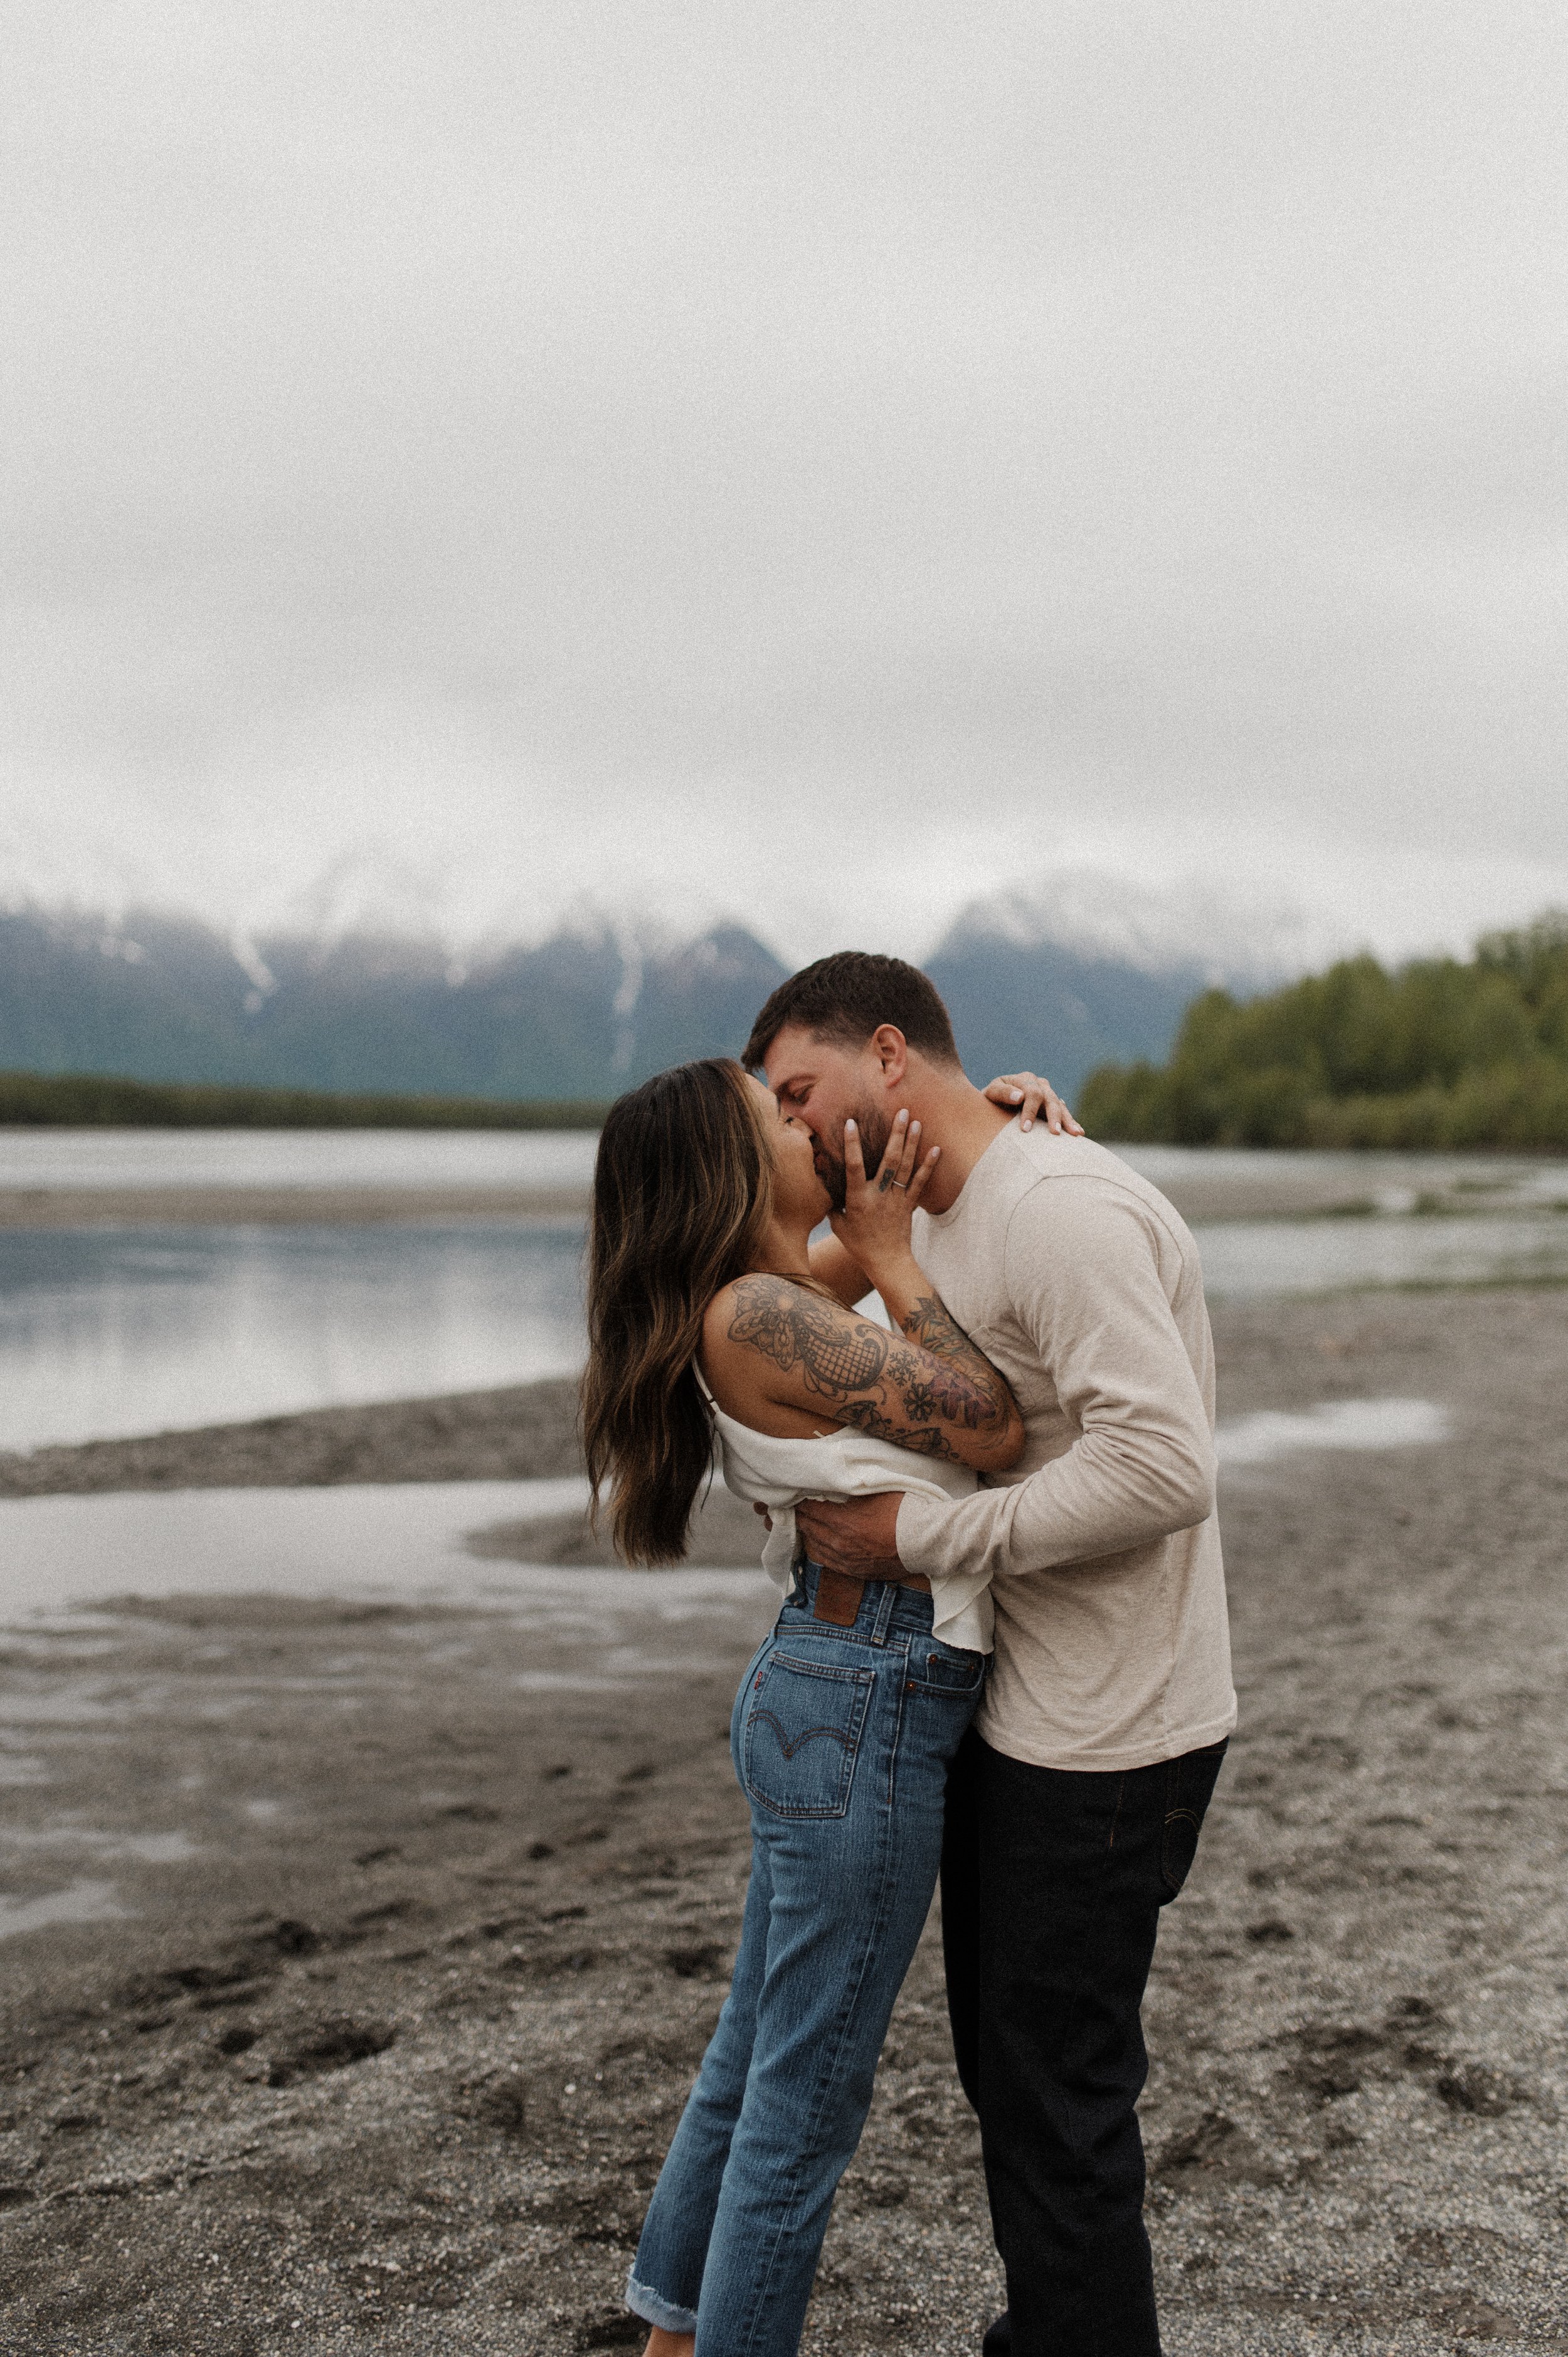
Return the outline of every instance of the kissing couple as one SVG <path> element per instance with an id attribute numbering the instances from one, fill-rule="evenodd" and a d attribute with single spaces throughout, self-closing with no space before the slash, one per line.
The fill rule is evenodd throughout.
<path id="1" fill-rule="evenodd" d="M 940 1878 L 949 2007 L 960 2080 L 979 2118 L 993 2228 L 1006 2276 L 1007 2309 L 984 2336 L 988 2357 L 1158 2357 L 1137 2105 L 1146 2070 L 1140 2011 L 1162 1908 L 1183 1887 L 1235 1717 L 1214 1483 L 1214 1357 L 1195 1243 L 1167 1200 L 1117 1157 L 1086 1138 L 1045 1082 L 1020 1073 L 979 1091 L 963 1074 L 946 1009 L 929 978 L 900 960 L 847 952 L 804 968 L 768 998 L 739 1062 L 711 1059 L 664 1072 L 617 1101 L 601 1133 L 594 1189 L 584 1424 L 589 1469 L 628 1560 L 676 1563 L 717 1447 L 727 1487 L 767 1516 L 764 1564 L 785 1592 L 776 1623 L 740 1682 L 731 1750 L 753 1824 L 752 1867 L 733 1983 L 650 2201 L 627 2291 L 653 2357 L 795 2357 L 836 2186 L 861 2137 L 886 2026 Z M 887 1325 L 855 1308 L 875 1290 Z"/>

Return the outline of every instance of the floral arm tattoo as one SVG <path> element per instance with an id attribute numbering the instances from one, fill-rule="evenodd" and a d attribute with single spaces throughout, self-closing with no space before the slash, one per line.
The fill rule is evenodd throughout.
<path id="1" fill-rule="evenodd" d="M 937 1296 L 921 1297 L 902 1321 L 902 1330 L 915 1346 L 939 1363 L 933 1385 L 940 1415 L 972 1430 L 993 1423 L 1004 1423 L 1012 1404 L 1004 1379 L 967 1336 Z"/>
<path id="2" fill-rule="evenodd" d="M 728 1339 L 760 1352 L 786 1372 L 800 1372 L 807 1391 L 827 1403 L 833 1420 L 921 1454 L 960 1462 L 940 1426 L 956 1425 L 974 1432 L 1005 1425 L 1011 1403 L 1005 1383 L 934 1296 L 922 1297 L 903 1322 L 901 1339 L 786 1279 L 753 1274 L 736 1284 Z"/>

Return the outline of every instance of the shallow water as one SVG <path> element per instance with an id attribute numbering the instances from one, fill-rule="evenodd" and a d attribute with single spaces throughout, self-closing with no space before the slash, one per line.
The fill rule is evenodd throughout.
<path id="1" fill-rule="evenodd" d="M 0 1231 L 0 1448 L 16 1448 L 232 1421 L 305 1408 L 496 1386 L 574 1372 L 582 1360 L 581 1225 L 571 1221 L 533 1225 L 480 1221 L 405 1225 Z"/>
<path id="2" fill-rule="evenodd" d="M 115 1804 L 80 1805 L 81 1762 L 94 1760 L 100 1776 L 151 1731 L 163 1745 L 171 1706 L 170 1644 L 186 1648 L 181 1706 L 220 1741 L 273 1727 L 283 1709 L 347 1713 L 396 1710 L 409 1682 L 440 1663 L 461 1677 L 467 1662 L 495 1658 L 497 1620 L 525 1640 L 504 1681 L 516 1695 L 614 1695 L 618 1709 L 649 1709 L 671 1679 L 733 1672 L 772 1621 L 778 1593 L 758 1566 L 650 1572 L 514 1564 L 478 1551 L 487 1532 L 583 1508 L 588 1485 L 569 1477 L 537 1481 L 58 1496 L 0 1502 L 0 1781 L 33 1788 L 34 1817 L 0 1828 L 0 1942 L 61 1925 L 129 1921 L 148 1906 L 146 1875 L 198 1878 L 231 1852 L 235 1832 L 202 1803 L 200 1772 L 159 1781 L 152 1823 L 111 1824 L 123 1789 L 113 1771 L 102 1788 Z M 1443 1412 L 1428 1401 L 1375 1399 L 1324 1403 L 1301 1414 L 1252 1415 L 1220 1428 L 1221 1458 L 1250 1468 L 1302 1448 L 1399 1448 L 1432 1442 L 1445 1429 Z M 286 1826 L 301 1805 L 267 1792 L 266 1767 L 232 1804 L 248 1824 Z M 314 1641 L 306 1653 L 273 1641 L 305 1615 Z"/>
<path id="3" fill-rule="evenodd" d="M 654 1618 L 669 1628 L 714 1613 L 767 1612 L 777 1594 L 759 1565 L 650 1571 L 508 1563 L 469 1544 L 497 1528 L 585 1509 L 590 1491 L 582 1476 L 550 1480 L 70 1495 L 0 1501 L 0 1622 L 70 1638 L 77 1676 L 69 1710 L 94 1717 L 112 1706 L 113 1680 L 100 1641 L 113 1627 L 90 1614 L 116 1598 L 252 1595 L 500 1610 L 543 1633 L 572 1637 L 603 1647 L 612 1679 L 622 1673 L 623 1623 Z M 1326 1401 L 1298 1414 L 1262 1413 L 1220 1425 L 1216 1443 L 1222 1466 L 1254 1466 L 1305 1449 L 1367 1451 L 1433 1445 L 1447 1434 L 1447 1415 L 1438 1405 L 1415 1398 Z M 0 1728 L 17 1715 L 16 1695 L 0 1709 Z"/>
<path id="4" fill-rule="evenodd" d="M 1568 1216 L 1549 1212 L 1429 1217 L 1396 1211 L 1378 1216 L 1208 1222 L 1195 1225 L 1208 1297 L 1219 1300 L 1392 1286 L 1455 1285 L 1511 1281 L 1559 1281 L 1568 1277 Z"/>
<path id="5" fill-rule="evenodd" d="M 569 1221 L 539 1225 L 478 1221 L 406 1225 L 0 1231 L 0 1448 L 131 1436 L 318 1407 L 484 1388 L 575 1372 L 582 1358 L 581 1228 Z M 1216 1222 L 1195 1230 L 1214 1300 L 1378 1285 L 1568 1277 L 1568 1216 L 1523 1214 L 1449 1219 L 1404 1216 Z"/>
<path id="6" fill-rule="evenodd" d="M 467 1534 L 585 1507 L 588 1486 L 579 1476 L 547 1480 L 355 1485 L 313 1489 L 116 1492 L 0 1501 L 0 1621 L 33 1614 L 73 1615 L 105 1598 L 259 1594 L 513 1609 L 589 1628 L 618 1611 L 682 1613 L 772 1591 L 759 1567 L 653 1573 L 526 1566 L 475 1555 L 465 1545 Z"/>
<path id="7" fill-rule="evenodd" d="M 1395 1214 L 1412 1211 L 1424 1199 L 1458 1194 L 1489 1205 L 1503 1204 L 1523 1208 L 1568 1201 L 1568 1162 L 1560 1157 L 1448 1153 L 1396 1153 L 1118 1145 L 1114 1152 L 1157 1186 L 1200 1179 L 1241 1184 L 1262 1194 L 1277 1189 L 1283 1202 L 1301 1183 L 1331 1181 L 1381 1211 Z"/>
<path id="8" fill-rule="evenodd" d="M 0 1760 L 14 1762 L 16 1783 L 53 1787 L 79 1747 L 122 1744 L 167 1716 L 170 1688 L 161 1658 L 149 1674 L 146 1649 L 182 1631 L 200 1682 L 200 1717 L 244 1734 L 281 1706 L 308 1703 L 328 1712 L 394 1706 L 404 1649 L 411 1678 L 430 1663 L 493 1654 L 497 1620 L 526 1641 L 507 1682 L 519 1694 L 639 1694 L 671 1677 L 730 1668 L 755 1646 L 777 1612 L 778 1592 L 758 1566 L 648 1572 L 515 1564 L 474 1552 L 467 1541 L 498 1526 L 583 1506 L 586 1483 L 569 1480 L 302 1490 L 120 1493 L 0 1501 Z M 63 1812 L 48 1813 L 36 1837 L 0 1845 L 0 1935 L 65 1919 L 34 1914 L 38 1876 L 71 1882 L 75 1904 L 113 1903 L 113 1885 L 84 1882 L 83 1872 L 120 1859 L 179 1867 L 191 1855 L 177 1822 L 156 1826 L 135 1849 Z M 319 1641 L 306 1655 L 245 1647 L 234 1634 L 295 1625 L 302 1613 L 320 1620 Z M 246 1799 L 246 1814 L 266 1823 L 280 1808 L 263 1791 Z"/>
<path id="9" fill-rule="evenodd" d="M 0 1940 L 66 1921 L 82 1923 L 127 1918 L 134 1910 L 120 1903 L 113 1882 L 89 1878 L 71 1883 L 69 1887 L 28 1898 L 18 1898 L 0 1892 Z"/>
<path id="10" fill-rule="evenodd" d="M 576 1371 L 583 1354 L 580 1222 L 449 1217 L 404 1223 L 0 1230 L 0 1449 L 121 1437 L 320 1407 L 495 1386 Z M 1239 1187 L 1287 1215 L 1305 1187 L 1349 1190 L 1366 1216 L 1215 1218 L 1196 1226 L 1209 1293 L 1216 1299 L 1379 1286 L 1568 1278 L 1567 1181 L 1568 1164 L 1440 1155 L 1359 1157 L 1133 1146 L 1125 1157 L 1157 1183 Z M 587 1181 L 596 1141 L 591 1133 L 0 1131 L 0 1189 L 33 1187 L 576 1185 Z"/>
<path id="11" fill-rule="evenodd" d="M 1219 1465 L 1225 1469 L 1265 1463 L 1304 1449 L 1347 1449 L 1358 1452 L 1436 1444 L 1448 1437 L 1451 1418 L 1440 1405 L 1421 1399 L 1384 1398 L 1324 1402 L 1303 1413 L 1261 1411 L 1220 1426 L 1215 1438 Z"/>

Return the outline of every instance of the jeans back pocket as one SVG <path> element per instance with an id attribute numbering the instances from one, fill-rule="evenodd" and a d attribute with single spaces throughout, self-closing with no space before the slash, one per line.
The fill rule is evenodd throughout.
<path id="1" fill-rule="evenodd" d="M 752 1675 L 742 1742 L 742 1781 L 750 1798 L 777 1814 L 797 1818 L 832 1818 L 847 1813 L 858 1752 L 875 1684 L 875 1672 L 830 1664 L 773 1652 Z"/>
<path id="2" fill-rule="evenodd" d="M 1160 1902 L 1179 1895 L 1194 1862 L 1203 1821 L 1228 1746 L 1228 1739 L 1165 1763 L 1166 1805 L 1163 1829 L 1161 1869 L 1165 1890 Z"/>

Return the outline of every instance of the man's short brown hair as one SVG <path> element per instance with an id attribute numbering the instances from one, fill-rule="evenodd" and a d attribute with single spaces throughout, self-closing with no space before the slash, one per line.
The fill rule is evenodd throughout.
<path id="1" fill-rule="evenodd" d="M 960 1060 L 947 1007 L 929 979 L 915 966 L 889 956 L 844 951 L 818 960 L 790 977 L 771 994 L 756 1020 L 741 1059 L 748 1070 L 761 1067 L 776 1036 L 788 1026 L 800 1026 L 819 1039 L 858 1048 L 884 1023 L 897 1027 L 909 1045 L 933 1061 L 955 1066 Z"/>

